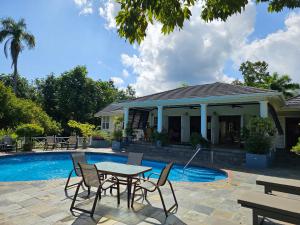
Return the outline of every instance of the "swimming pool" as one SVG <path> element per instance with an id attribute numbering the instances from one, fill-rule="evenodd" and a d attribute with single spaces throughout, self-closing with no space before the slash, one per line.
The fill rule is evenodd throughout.
<path id="1" fill-rule="evenodd" d="M 67 178 L 69 173 L 72 168 L 71 153 L 67 152 L 57 152 L 53 153 L 34 153 L 10 156 L 6 156 L 0 157 L 0 181 L 22 181 L 45 180 L 64 178 Z M 200 182 L 208 182 L 225 179 L 227 175 L 224 171 L 200 167 L 191 166 L 183 172 L 183 166 L 181 165 L 175 164 L 170 174 L 169 179 L 173 181 Z M 88 162 L 93 163 L 106 161 L 126 163 L 127 161 L 127 157 L 119 156 L 110 154 L 92 153 L 86 153 Z M 160 173 L 161 169 L 165 166 L 165 163 L 151 160 L 143 160 L 142 165 L 152 167 L 152 172 Z"/>

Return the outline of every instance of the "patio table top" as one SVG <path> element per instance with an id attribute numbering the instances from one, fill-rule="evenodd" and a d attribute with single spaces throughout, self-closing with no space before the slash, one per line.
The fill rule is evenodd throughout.
<path id="1" fill-rule="evenodd" d="M 152 168 L 151 167 L 132 165 L 114 162 L 100 162 L 95 164 L 96 166 L 98 171 L 105 173 L 111 174 L 112 175 L 129 177 L 127 176 L 136 176 L 142 173 L 152 170 Z"/>

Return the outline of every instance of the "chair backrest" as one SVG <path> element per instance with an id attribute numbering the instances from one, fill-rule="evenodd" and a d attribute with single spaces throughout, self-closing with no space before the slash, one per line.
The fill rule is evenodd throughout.
<path id="1" fill-rule="evenodd" d="M 171 162 L 165 166 L 162 171 L 159 177 L 157 184 L 158 186 L 162 186 L 165 185 L 166 182 L 168 178 L 170 172 L 172 168 L 174 163 L 172 162 Z"/>
<path id="2" fill-rule="evenodd" d="M 53 136 L 47 136 L 46 138 L 46 142 L 49 144 L 50 143 L 55 143 L 55 137 Z"/>
<path id="3" fill-rule="evenodd" d="M 81 171 L 79 167 L 79 163 L 83 163 L 87 164 L 86 156 L 84 152 L 76 152 L 71 154 L 73 165 L 74 170 L 77 176 L 82 176 L 81 173 Z"/>
<path id="4" fill-rule="evenodd" d="M 128 154 L 128 159 L 127 164 L 132 165 L 138 165 L 138 166 L 142 164 L 143 154 L 144 153 L 140 153 L 130 152 Z"/>
<path id="5" fill-rule="evenodd" d="M 79 165 L 81 172 L 82 176 L 85 186 L 90 187 L 99 187 L 101 184 L 98 173 L 97 169 L 95 165 L 83 163 L 79 163 Z"/>
<path id="6" fill-rule="evenodd" d="M 70 136 L 68 140 L 68 143 L 71 144 L 77 144 L 77 137 L 75 136 Z"/>
<path id="7" fill-rule="evenodd" d="M 13 139 L 9 136 L 4 136 L 3 139 L 3 143 L 7 145 L 12 145 L 13 143 Z"/>

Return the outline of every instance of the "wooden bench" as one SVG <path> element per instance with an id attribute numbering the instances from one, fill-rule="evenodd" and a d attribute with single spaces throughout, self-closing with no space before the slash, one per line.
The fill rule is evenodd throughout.
<path id="1" fill-rule="evenodd" d="M 258 185 L 263 185 L 265 189 L 265 193 L 267 194 L 271 194 L 273 192 L 271 191 L 276 191 L 286 193 L 298 195 L 300 195 L 300 181 L 298 180 L 281 178 L 275 177 L 263 176 L 259 176 L 255 183 Z"/>
<path id="2" fill-rule="evenodd" d="M 243 207 L 249 208 L 253 210 L 253 225 L 258 225 L 258 216 L 266 217 L 285 222 L 296 224 L 300 224 L 300 203 L 299 201 L 266 194 L 254 192 L 247 192 L 238 199 L 238 203 Z"/>

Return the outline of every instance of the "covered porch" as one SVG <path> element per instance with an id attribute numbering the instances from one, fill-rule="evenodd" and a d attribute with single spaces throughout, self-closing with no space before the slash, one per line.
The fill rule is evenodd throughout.
<path id="1" fill-rule="evenodd" d="M 156 131 L 159 133 L 163 132 L 168 134 L 170 144 L 189 144 L 191 134 L 198 133 L 215 145 L 234 148 L 239 148 L 241 140 L 241 131 L 249 119 L 254 116 L 268 117 L 271 105 L 267 99 L 255 99 L 247 98 L 247 100 L 240 98 L 236 100 L 223 100 L 219 98 L 200 102 L 193 99 L 188 99 L 189 101 L 183 99 L 169 100 L 158 102 L 133 102 L 123 103 L 124 124 L 124 128 L 128 127 L 139 130 L 143 133 L 139 139 L 145 141 L 149 140 L 152 132 Z"/>

